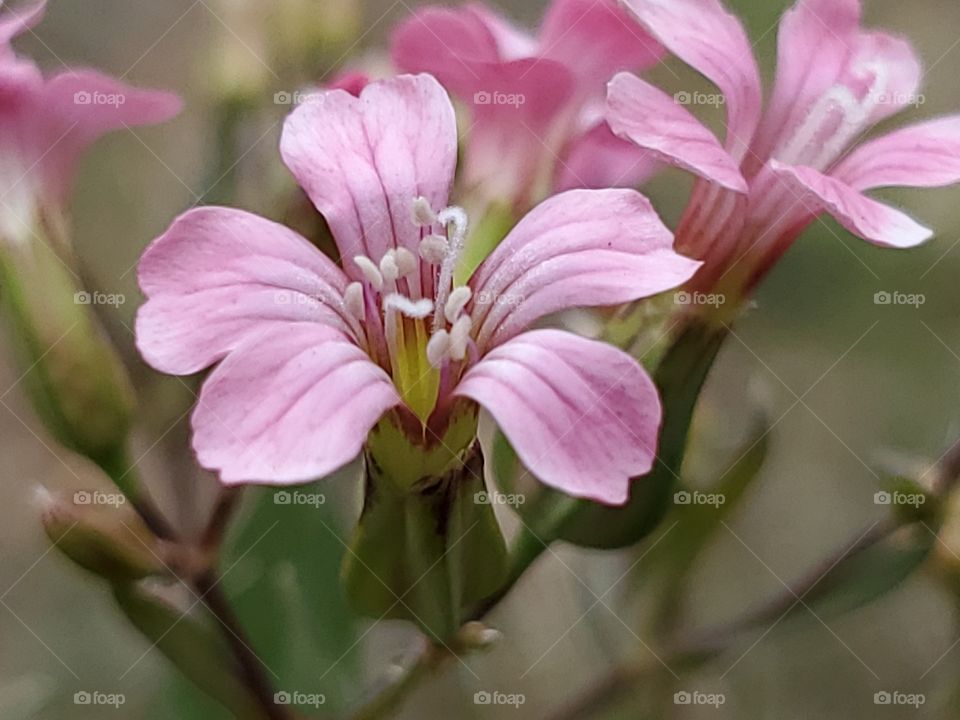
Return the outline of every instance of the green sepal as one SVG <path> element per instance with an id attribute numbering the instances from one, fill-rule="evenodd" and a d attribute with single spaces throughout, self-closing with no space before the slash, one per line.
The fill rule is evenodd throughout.
<path id="1" fill-rule="evenodd" d="M 482 477 L 482 455 L 475 451 L 460 467 L 431 483 L 422 483 L 418 490 L 402 493 L 374 462 L 368 461 L 364 508 L 342 571 L 343 582 L 351 602 L 357 611 L 369 617 L 404 619 L 414 622 L 430 637 L 445 643 L 457 633 L 468 608 L 500 587 L 506 574 L 506 546 L 492 507 L 488 502 Z"/>

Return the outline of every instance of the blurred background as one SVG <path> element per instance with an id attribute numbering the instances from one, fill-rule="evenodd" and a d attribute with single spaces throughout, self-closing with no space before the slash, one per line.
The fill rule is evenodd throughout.
<path id="1" fill-rule="evenodd" d="M 922 468 L 937 459 L 960 430 L 960 187 L 940 190 L 883 192 L 938 233 L 927 246 L 908 252 L 881 251 L 853 238 L 829 219 L 812 227 L 776 268 L 724 347 L 697 415 L 693 474 L 707 481 L 721 474 L 745 436 L 757 402 L 774 422 L 765 467 L 694 566 L 680 610 L 683 629 L 712 628 L 773 597 L 861 535 L 887 511 L 874 503 L 878 463 Z M 103 316 L 138 385 L 143 411 L 135 455 L 152 492 L 181 527 L 196 529 L 210 507 L 213 486 L 184 451 L 192 385 L 158 376 L 138 361 L 130 328 L 140 297 L 133 269 L 142 250 L 179 212 L 198 202 L 231 202 L 278 219 L 290 217 L 280 200 L 292 188 L 276 149 L 285 106 L 272 100 L 363 57 L 374 64 L 391 27 L 421 3 L 411 0 L 165 0 L 53 0 L 46 20 L 19 46 L 52 71 L 63 65 L 92 65 L 135 84 L 176 90 L 186 98 L 186 112 L 166 125 L 113 134 L 86 156 L 74 195 L 75 243 L 91 288 L 126 296 L 126 302 Z M 0 466 L 0 715 L 4 720 L 118 717 L 163 720 L 228 717 L 189 686 L 115 610 L 107 588 L 49 550 L 32 501 L 36 486 L 75 487 L 88 472 L 49 441 L 17 386 L 18 372 L 6 363 L 0 366 Z M 656 680 L 674 690 L 724 693 L 721 707 L 669 705 L 648 716 L 644 690 L 605 717 L 843 719 L 959 717 L 956 692 L 960 678 L 958 599 L 930 573 L 921 569 L 893 592 L 854 613 L 824 620 L 811 610 L 751 634 L 694 674 L 677 668 Z M 616 553 L 591 552 L 560 545 L 544 556 L 492 617 L 505 638 L 486 655 L 470 658 L 420 686 L 400 718 L 547 718 L 606 675 L 619 658 L 632 655 L 656 662 L 643 607 L 659 580 L 630 569 L 644 548 Z M 414 639 L 412 629 L 395 622 L 371 623 L 350 614 L 339 592 L 338 567 L 356 510 L 355 478 L 328 480 L 324 507 L 278 508 L 259 490 L 248 497 L 231 540 L 225 583 L 277 688 L 326 695 L 325 713 L 351 707 Z M 926 66 L 923 102 L 884 126 L 960 110 L 960 5 L 953 0 L 867 1 L 867 22 L 911 37 Z M 747 25 L 769 81 L 782 0 L 727 0 Z M 680 214 L 691 182 L 680 173 L 667 172 L 646 189 L 670 225 Z M 120 710 L 75 706 L 74 692 L 123 692 L 127 702 Z M 532 27 L 546 3 L 501 0 L 492 4 Z M 924 693 L 921 708 L 876 706 L 874 692 Z M 482 691 L 524 694 L 523 707 L 476 705 L 472 697 Z M 919 307 L 876 305 L 873 295 L 885 291 L 923 294 Z M 698 82 L 691 72 L 670 61 L 688 90 Z M 652 74 L 672 92 L 678 82 L 671 72 Z"/>

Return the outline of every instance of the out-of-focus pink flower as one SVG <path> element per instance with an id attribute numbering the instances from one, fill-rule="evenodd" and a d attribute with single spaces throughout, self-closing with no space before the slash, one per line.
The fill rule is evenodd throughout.
<path id="1" fill-rule="evenodd" d="M 168 93 L 135 89 L 93 70 L 68 69 L 46 78 L 33 62 L 16 56 L 9 42 L 41 20 L 46 3 L 41 2 L 28 7 L 6 12 L 0 18 L 0 200 L 0 235 L 9 240 L 29 236 L 37 210 L 42 205 L 65 206 L 77 162 L 83 151 L 103 134 L 129 126 L 157 123 L 172 117 L 182 106 L 177 96 Z"/>
<path id="2" fill-rule="evenodd" d="M 465 162 L 466 182 L 489 197 L 525 209 L 552 191 L 584 187 L 633 187 L 652 170 L 647 154 L 613 136 L 602 117 L 604 85 L 617 71 L 645 69 L 656 63 L 663 50 L 612 0 L 553 0 L 537 37 L 530 36 L 480 4 L 469 4 L 459 9 L 429 8 L 421 10 L 397 29 L 392 42 L 393 61 L 403 71 L 432 73 L 471 110 Z"/>
<path id="3" fill-rule="evenodd" d="M 575 495 L 617 504 L 627 497 L 629 479 L 650 470 L 656 444 L 661 411 L 654 386 L 637 361 L 613 347 L 555 330 L 527 330 L 538 318 L 570 307 L 618 304 L 663 291 L 686 281 L 700 265 L 673 252 L 672 237 L 643 196 L 633 190 L 573 190 L 547 200 L 525 217 L 464 285 L 454 282 L 467 231 L 466 212 L 447 203 L 457 160 L 457 132 L 453 106 L 436 79 L 421 74 L 373 82 L 357 98 L 343 90 L 322 91 L 289 115 L 281 140 L 282 157 L 332 229 L 342 259 L 342 269 L 292 230 L 239 210 L 210 207 L 188 211 L 146 250 L 139 267 L 140 284 L 148 298 L 137 318 L 138 347 L 148 362 L 163 373 L 188 374 L 220 362 L 204 385 L 193 419 L 194 445 L 202 465 L 219 471 L 223 483 L 298 483 L 327 475 L 354 458 L 383 416 L 420 448 L 438 447 L 452 422 L 485 406 L 512 442 L 521 458 L 540 480 Z"/>
<path id="4" fill-rule="evenodd" d="M 921 66 L 909 44 L 896 36 L 862 28 L 860 0 L 801 0 L 781 18 L 777 70 L 773 93 L 764 111 L 758 68 L 742 25 L 715 0 L 625 0 L 624 5 L 640 23 L 672 52 L 716 84 L 722 92 L 727 112 L 727 134 L 723 144 L 674 98 L 629 73 L 616 76 L 608 89 L 607 118 L 615 133 L 700 176 L 677 234 L 677 248 L 706 262 L 692 283 L 697 289 L 722 286 L 736 293 L 750 290 L 796 238 L 822 212 L 830 213 L 849 231 L 879 246 L 906 248 L 926 241 L 933 233 L 898 210 L 869 198 L 863 191 L 893 185 L 928 187 L 960 182 L 960 115 L 929 121 L 857 146 L 856 140 L 872 126 L 920 100 Z"/>

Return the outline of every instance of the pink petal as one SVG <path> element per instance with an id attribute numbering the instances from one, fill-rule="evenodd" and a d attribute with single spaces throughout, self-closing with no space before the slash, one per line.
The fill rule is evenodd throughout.
<path id="1" fill-rule="evenodd" d="M 636 187 L 651 177 L 660 167 L 655 154 L 613 134 L 606 122 L 599 122 L 572 142 L 560 164 L 554 190 L 558 192 L 570 189 L 587 188 Z"/>
<path id="2" fill-rule="evenodd" d="M 738 19 L 726 11 L 719 0 L 623 0 L 624 6 L 671 52 L 712 81 L 724 94 L 728 110 L 727 149 L 738 162 L 743 158 L 752 139 L 760 117 L 762 100 L 762 89 L 759 73 L 749 39 Z"/>
<path id="3" fill-rule="evenodd" d="M 554 0 L 548 10 L 540 33 L 541 55 L 568 65 L 578 76 L 585 90 L 596 94 L 600 93 L 604 84 L 618 71 L 646 69 L 656 64 L 664 53 L 663 48 L 638 25 L 634 18 L 613 0 Z"/>
<path id="4" fill-rule="evenodd" d="M 175 221 L 164 235 L 155 240 L 141 257 L 138 280 L 149 301 L 139 309 L 136 325 L 137 345 L 146 361 L 160 371 L 173 374 L 191 374 L 216 362 L 252 336 L 277 326 L 288 327 L 295 322 L 309 320 L 348 331 L 341 309 L 347 279 L 336 265 L 306 240 L 285 227 L 244 211 L 206 206 L 189 211 Z"/>
<path id="5" fill-rule="evenodd" d="M 192 420 L 194 432 L 193 445 L 202 466 L 219 472 L 223 484 L 253 483 L 295 484 L 326 476 L 351 461 L 360 451 L 369 432 L 385 412 L 401 402 L 387 374 L 370 360 L 362 350 L 338 332 L 314 323 L 296 323 L 268 329 L 260 335 L 250 337 L 217 367 L 204 384 Z"/>
<path id="6" fill-rule="evenodd" d="M 841 162 L 831 174 L 857 190 L 891 186 L 928 187 L 944 186 L 960 182 L 960 116 L 951 116 L 922 123 L 893 132 L 862 145 Z"/>
<path id="7" fill-rule="evenodd" d="M 286 120 L 280 147 L 285 162 L 330 226 L 343 258 L 365 254 L 377 263 L 390 248 L 405 247 L 416 253 L 421 231 L 411 220 L 412 202 L 422 195 L 437 209 L 446 207 L 455 169 L 457 152 L 457 131 L 453 108 L 444 89 L 430 75 L 400 76 L 366 85 L 358 98 L 342 90 L 317 92 L 313 102 L 301 104 Z M 348 272 L 359 279 L 359 271 L 347 262 Z"/>
<path id="8" fill-rule="evenodd" d="M 609 189 L 605 190 L 573 190 L 549 198 L 525 216 L 477 270 L 470 282 L 474 295 L 473 316 L 480 323 L 478 341 L 482 349 L 503 342 L 526 329 L 532 322 L 548 314 L 573 307 L 619 304 L 662 292 L 685 282 L 701 264 L 677 254 L 672 247 L 673 237 L 644 196 L 632 190 Z"/>
<path id="9" fill-rule="evenodd" d="M 631 479 L 649 472 L 654 461 L 662 411 L 655 386 L 637 361 L 614 347 L 557 330 L 538 330 L 520 335 L 490 353 L 466 373 L 454 394 L 471 398 L 488 410 L 514 447 L 525 466 L 542 482 L 569 494 L 610 504 L 621 504 L 627 500 Z"/>
<path id="10" fill-rule="evenodd" d="M 900 211 L 871 199 L 837 179 L 822 174 L 810 168 L 799 166 L 787 166 L 772 160 L 768 168 L 795 193 L 801 196 L 804 204 L 811 214 L 816 215 L 823 211 L 829 212 L 849 231 L 870 242 L 882 246 L 904 248 L 916 246 L 932 237 L 932 231 L 920 225 Z"/>
<path id="11" fill-rule="evenodd" d="M 747 185 L 735 161 L 720 144 L 716 137 L 676 100 L 652 85 L 629 73 L 620 73 L 609 84 L 607 103 L 607 119 L 614 133 L 656 154 L 659 159 L 686 169 L 710 181 L 739 192 L 746 192 Z"/>
<path id="12" fill-rule="evenodd" d="M 864 67 L 873 71 L 867 73 L 870 83 L 866 92 L 869 101 L 877 103 L 869 117 L 869 122 L 874 124 L 920 102 L 918 94 L 923 74 L 922 65 L 912 45 L 902 38 L 882 32 L 864 32 L 859 35 L 856 41 L 854 56 L 844 79 L 845 84 L 856 87 L 858 82 L 863 84 Z"/>
<path id="13" fill-rule="evenodd" d="M 464 6 L 464 11 L 471 14 L 483 23 L 494 39 L 500 59 L 510 60 L 533 57 L 537 52 L 538 43 L 536 39 L 523 29 L 519 28 L 499 14 L 478 3 L 471 3 Z"/>
<path id="14" fill-rule="evenodd" d="M 32 28 L 42 20 L 46 9 L 46 0 L 41 0 L 30 5 L 23 5 L 11 10 L 5 11 L 0 18 L 0 44 L 6 45 L 24 32 Z"/>

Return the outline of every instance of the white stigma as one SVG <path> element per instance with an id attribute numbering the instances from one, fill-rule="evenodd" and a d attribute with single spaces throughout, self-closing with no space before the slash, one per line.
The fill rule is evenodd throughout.
<path id="1" fill-rule="evenodd" d="M 358 320 L 364 319 L 365 315 L 365 310 L 362 284 L 358 282 L 353 282 L 348 285 L 344 294 L 344 305 L 348 314 Z"/>
<path id="2" fill-rule="evenodd" d="M 457 263 L 464 246 L 468 225 L 467 213 L 461 208 L 453 206 L 441 210 L 438 214 L 438 220 L 445 226 L 452 226 L 452 236 L 450 240 L 450 249 L 442 261 L 438 284 L 438 289 L 436 301 L 436 313 L 434 319 L 434 328 L 439 330 L 443 317 L 443 310 L 450 292 Z"/>
<path id="3" fill-rule="evenodd" d="M 450 349 L 450 334 L 445 330 L 439 330 L 433 334 L 427 344 L 426 353 L 428 361 L 433 368 L 440 368 L 447 357 Z"/>
<path id="4" fill-rule="evenodd" d="M 360 255 L 354 257 L 354 261 L 361 271 L 365 278 L 373 288 L 379 292 L 383 289 L 383 276 L 378 268 L 370 259 L 365 256 Z"/>
<path id="5" fill-rule="evenodd" d="M 420 243 L 419 248 L 420 257 L 426 262 L 432 265 L 438 265 L 442 263 L 449 251 L 449 244 L 446 238 L 435 234 L 427 235 Z"/>
<path id="6" fill-rule="evenodd" d="M 420 196 L 413 201 L 412 208 L 412 219 L 414 224 L 421 227 L 425 227 L 435 224 L 438 219 L 428 200 L 424 197 Z"/>
<path id="7" fill-rule="evenodd" d="M 464 285 L 453 290 L 450 294 L 444 306 L 444 316 L 449 323 L 455 323 L 466 305 L 470 300 L 472 296 L 472 290 Z"/>
<path id="8" fill-rule="evenodd" d="M 384 310 L 395 310 L 407 317 L 415 319 L 421 319 L 430 315 L 433 311 L 434 307 L 433 302 L 429 299 L 425 298 L 414 301 L 402 295 L 396 293 L 392 293 L 384 298 Z"/>

